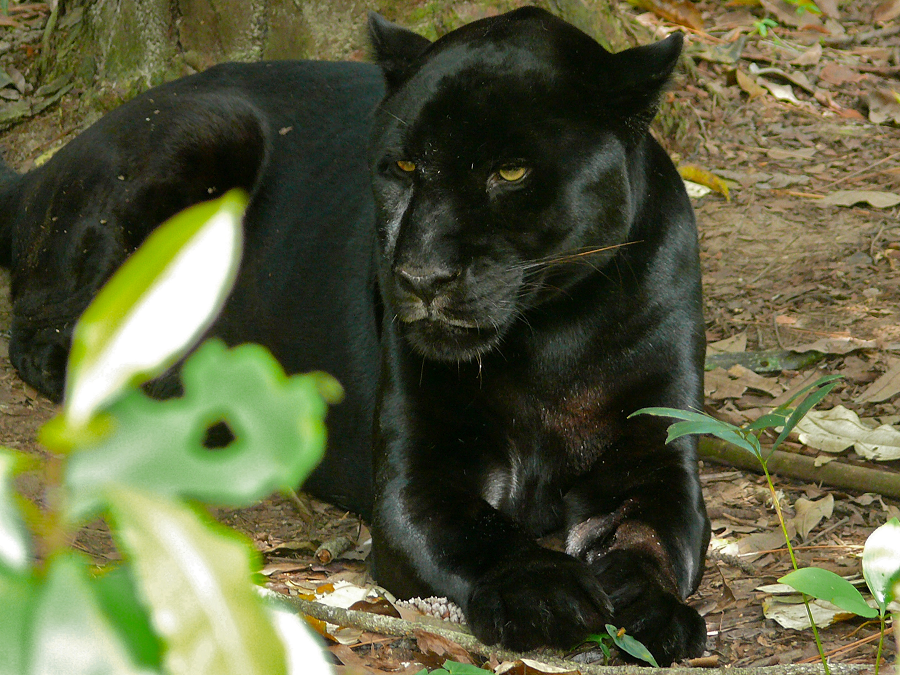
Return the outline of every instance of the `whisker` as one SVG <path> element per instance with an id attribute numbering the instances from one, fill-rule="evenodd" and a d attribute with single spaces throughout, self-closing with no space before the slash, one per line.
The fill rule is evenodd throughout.
<path id="1" fill-rule="evenodd" d="M 642 243 L 641 239 L 623 243 L 577 251 L 555 256 L 550 256 L 525 263 L 512 268 L 527 271 L 552 265 L 573 262 L 582 262 L 588 256 L 607 251 L 616 249 L 635 244 Z"/>

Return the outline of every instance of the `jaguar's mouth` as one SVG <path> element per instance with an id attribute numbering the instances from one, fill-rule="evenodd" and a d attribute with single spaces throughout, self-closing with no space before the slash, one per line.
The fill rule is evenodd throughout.
<path id="1" fill-rule="evenodd" d="M 449 317 L 436 312 L 413 321 L 408 317 L 399 317 L 403 325 L 402 334 L 414 350 L 423 356 L 434 360 L 456 362 L 469 361 L 494 348 L 500 341 L 501 333 L 494 324 L 483 325 L 472 319 Z"/>

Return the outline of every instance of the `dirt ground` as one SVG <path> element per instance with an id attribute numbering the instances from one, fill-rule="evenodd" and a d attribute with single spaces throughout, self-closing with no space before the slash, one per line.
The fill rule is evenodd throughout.
<path id="1" fill-rule="evenodd" d="M 696 167 L 690 177 L 720 190 L 727 183 L 729 199 L 716 190 L 695 199 L 702 249 L 708 341 L 735 339 L 723 347 L 748 366 L 747 353 L 813 344 L 823 355 L 815 364 L 755 375 L 739 368 L 708 373 L 707 410 L 728 421 L 745 423 L 815 376 L 835 373 L 845 376 L 818 409 L 848 408 L 870 424 L 900 424 L 897 395 L 900 390 L 900 219 L 900 2 L 819 1 L 820 16 L 800 2 L 647 2 L 656 12 L 632 11 L 661 34 L 676 29 L 675 18 L 687 33 L 687 66 L 666 96 L 677 112 L 671 122 L 657 130 L 681 167 Z M 739 666 L 797 663 L 816 659 L 816 648 L 809 631 L 786 628 L 764 614 L 777 615 L 780 606 L 766 587 L 790 569 L 790 561 L 778 535 L 772 502 L 759 475 L 704 460 L 701 473 L 715 535 L 702 587 L 690 601 L 705 615 L 709 631 L 708 652 L 720 665 Z M 221 519 L 248 534 L 264 554 L 272 588 L 293 593 L 340 581 L 365 584 L 365 566 L 356 552 L 325 565 L 312 556 L 318 544 L 341 535 L 357 542 L 366 537 L 357 518 L 312 501 L 312 520 L 302 521 L 292 500 L 278 497 L 250 509 L 220 512 Z M 853 580 L 861 579 L 860 552 L 868 533 L 899 512 L 895 498 L 775 476 L 781 504 L 799 531 L 794 538 L 801 564 L 823 566 Z M 55 408 L 18 379 L 7 358 L 9 311 L 4 274 L 0 294 L 0 444 L 40 454 L 34 435 Z M 74 90 L 39 115 L 0 133 L 0 148 L 11 165 L 23 170 L 86 123 Z M 423 644 L 364 633 L 349 646 L 332 647 L 339 662 L 371 672 L 413 672 L 439 662 Z M 39 9 L 19 14 L 18 27 L 0 30 L 0 67 L 13 66 L 24 74 L 24 85 L 0 85 L 0 103 L 35 96 L 28 68 L 46 14 Z M 877 625 L 842 616 L 821 634 L 834 663 L 874 664 Z M 78 545 L 102 562 L 116 558 L 100 524 L 83 532 Z M 837 461 L 896 474 L 900 463 L 867 459 L 856 447 L 838 455 Z M 826 455 L 793 437 L 784 449 L 811 456 Z M 893 663 L 896 649 L 888 643 L 885 663 Z"/>

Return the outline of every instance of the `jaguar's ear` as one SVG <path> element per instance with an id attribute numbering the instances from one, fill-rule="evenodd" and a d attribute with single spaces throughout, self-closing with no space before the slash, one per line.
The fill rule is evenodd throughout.
<path id="1" fill-rule="evenodd" d="M 674 33 L 665 39 L 652 44 L 633 48 L 612 55 L 611 69 L 614 81 L 610 83 L 617 107 L 631 114 L 653 117 L 659 97 L 677 63 L 683 44 L 683 34 Z"/>
<path id="2" fill-rule="evenodd" d="M 416 60 L 432 42 L 414 32 L 399 26 L 387 20 L 375 12 L 369 12 L 368 19 L 368 31 L 375 58 L 382 69 L 387 83 L 390 88 L 398 86 L 403 79 L 412 62 Z"/>

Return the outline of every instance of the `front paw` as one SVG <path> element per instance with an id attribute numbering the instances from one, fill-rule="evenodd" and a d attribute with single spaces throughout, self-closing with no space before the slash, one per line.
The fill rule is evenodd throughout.
<path id="1" fill-rule="evenodd" d="M 701 656 L 705 649 L 707 632 L 705 621 L 695 609 L 684 603 L 677 596 L 659 589 L 647 589 L 640 600 L 615 611 L 616 625 L 624 626 L 629 634 L 642 642 L 650 651 L 662 667 L 682 659 Z"/>
<path id="2" fill-rule="evenodd" d="M 608 591 L 614 608 L 614 625 L 621 627 L 647 647 L 661 666 L 666 666 L 678 660 L 703 655 L 706 643 L 706 623 L 695 609 L 684 603 L 682 599 L 662 586 L 651 571 L 653 567 L 645 557 L 624 551 L 618 551 L 609 555 L 594 565 L 598 577 Z"/>
<path id="3" fill-rule="evenodd" d="M 505 648 L 524 652 L 545 645 L 567 650 L 591 633 L 600 631 L 611 617 L 611 605 L 603 589 L 587 566 L 567 554 L 541 549 L 509 560 L 495 567 L 475 584 L 465 610 L 466 618 L 474 634 L 486 644 L 501 643 Z"/>

